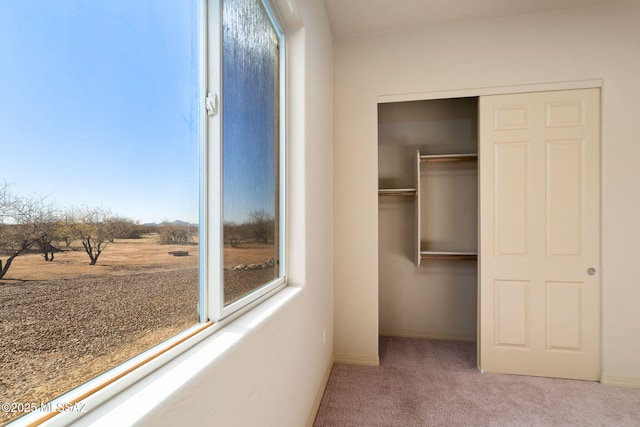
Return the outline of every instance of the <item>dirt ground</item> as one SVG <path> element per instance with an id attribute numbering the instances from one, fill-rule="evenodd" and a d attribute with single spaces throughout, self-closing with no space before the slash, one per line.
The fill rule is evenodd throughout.
<path id="1" fill-rule="evenodd" d="M 65 250 L 55 253 L 55 259 L 51 262 L 45 262 L 43 256 L 39 254 L 27 254 L 15 258 L 8 272 L 0 283 L 9 283 L 19 281 L 48 280 L 65 279 L 86 275 L 123 274 L 134 272 L 152 272 L 198 267 L 198 244 L 188 245 L 159 245 L 157 234 L 149 234 L 140 239 L 117 240 L 109 244 L 101 255 L 96 265 L 89 265 L 89 257 L 81 247 L 75 247 L 71 250 Z M 167 253 L 171 251 L 185 251 L 189 251 L 189 256 L 177 257 Z"/>
<path id="2" fill-rule="evenodd" d="M 54 262 L 45 262 L 41 255 L 33 254 L 17 257 L 4 279 L 0 281 L 0 401 L 17 403 L 46 402 L 198 322 L 198 245 L 158 245 L 156 237 L 151 235 L 142 239 L 117 241 L 106 248 L 95 266 L 90 266 L 86 252 L 74 251 L 56 253 Z M 228 298 L 235 298 L 248 292 L 258 283 L 264 283 L 273 277 L 274 268 L 248 271 L 225 271 L 225 292 Z M 242 248 L 225 248 L 225 266 L 230 267 L 243 263 L 261 263 L 272 257 L 273 247 L 268 245 L 248 245 Z M 20 416 L 0 411 L 0 425 Z M 174 256 L 167 253 L 176 250 L 189 251 L 189 256 Z"/>

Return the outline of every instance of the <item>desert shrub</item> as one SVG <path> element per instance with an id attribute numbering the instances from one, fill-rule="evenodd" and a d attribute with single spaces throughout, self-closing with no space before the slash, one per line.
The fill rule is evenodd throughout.
<path id="1" fill-rule="evenodd" d="M 109 226 L 111 229 L 111 234 L 113 239 L 140 239 L 146 232 L 146 228 L 136 221 L 127 218 L 119 217 L 114 217 L 109 220 Z"/>
<path id="2" fill-rule="evenodd" d="M 196 234 L 197 230 L 194 226 L 164 222 L 158 227 L 159 241 L 162 244 L 183 244 L 190 243 L 193 235 Z"/>

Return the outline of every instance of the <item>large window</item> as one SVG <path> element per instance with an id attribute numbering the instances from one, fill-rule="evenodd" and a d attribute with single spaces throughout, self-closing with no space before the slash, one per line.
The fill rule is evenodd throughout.
<path id="1" fill-rule="evenodd" d="M 226 317 L 240 312 L 284 285 L 284 150 L 283 35 L 268 5 L 261 0 L 117 1 L 11 0 L 0 2 L 0 234 L 0 384 L 0 395 L 7 404 L 0 410 L 0 424 L 37 410 L 16 423 L 38 421 L 49 411 L 58 412 L 45 404 L 55 398 L 62 403 L 77 402 L 73 389 L 93 378 L 109 380 L 109 369 L 125 366 L 142 351 L 150 357 L 171 347 L 176 335 L 212 324 L 223 324 Z"/>

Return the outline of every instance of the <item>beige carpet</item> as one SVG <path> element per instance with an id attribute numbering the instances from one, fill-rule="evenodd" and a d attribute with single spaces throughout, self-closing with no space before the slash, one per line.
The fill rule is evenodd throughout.
<path id="1" fill-rule="evenodd" d="M 375 367 L 335 364 L 314 425 L 318 427 L 381 426 L 389 427 L 402 426 L 640 426 L 640 390 L 606 386 L 591 382 L 481 373 L 475 367 L 476 349 L 473 343 L 438 341 L 405 338 L 381 337 L 380 342 L 381 367 Z"/>

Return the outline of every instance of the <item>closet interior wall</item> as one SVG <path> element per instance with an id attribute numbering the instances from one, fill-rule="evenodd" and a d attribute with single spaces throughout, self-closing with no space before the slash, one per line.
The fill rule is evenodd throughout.
<path id="1" fill-rule="evenodd" d="M 477 263 L 475 259 L 418 259 L 418 247 L 423 251 L 449 251 L 476 252 L 478 244 L 477 217 L 478 195 L 477 160 L 456 162 L 418 162 L 416 156 L 478 153 L 478 98 L 465 98 L 388 103 L 378 104 L 378 165 L 379 189 L 388 191 L 379 191 L 379 330 L 381 335 L 403 336 L 472 341 L 476 340 L 477 312 Z M 420 187 L 419 198 L 414 190 Z"/>

